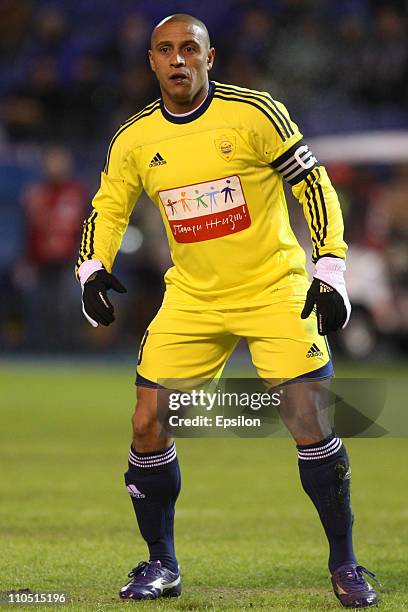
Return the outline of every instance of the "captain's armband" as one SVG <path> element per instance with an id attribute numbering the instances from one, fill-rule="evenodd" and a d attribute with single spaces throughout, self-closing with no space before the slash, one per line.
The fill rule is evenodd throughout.
<path id="1" fill-rule="evenodd" d="M 301 140 L 272 162 L 271 166 L 280 173 L 285 180 L 292 186 L 293 186 L 305 179 L 306 177 L 318 163 L 316 159 L 303 140 Z"/>

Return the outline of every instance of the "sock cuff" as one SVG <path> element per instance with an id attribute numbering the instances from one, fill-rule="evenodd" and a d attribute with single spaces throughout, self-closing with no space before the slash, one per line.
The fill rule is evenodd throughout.
<path id="1" fill-rule="evenodd" d="M 333 434 L 324 440 L 315 444 L 307 445 L 297 445 L 298 453 L 298 459 L 301 461 L 309 461 L 325 459 L 337 453 L 343 445 L 342 440 Z"/>
<path id="2" fill-rule="evenodd" d="M 175 460 L 177 456 L 175 443 L 174 441 L 169 448 L 158 451 L 154 451 L 147 453 L 140 453 L 136 451 L 131 447 L 128 458 L 129 464 L 130 465 L 141 468 L 155 468 L 169 463 Z"/>

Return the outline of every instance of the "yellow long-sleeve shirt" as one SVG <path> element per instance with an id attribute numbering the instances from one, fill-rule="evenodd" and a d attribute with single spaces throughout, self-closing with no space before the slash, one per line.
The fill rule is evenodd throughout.
<path id="1" fill-rule="evenodd" d="M 111 270 L 132 210 L 143 189 L 161 212 L 174 265 L 166 272 L 166 302 L 194 308 L 227 308 L 270 303 L 273 292 L 291 279 L 306 279 L 305 256 L 291 228 L 283 188 L 283 178 L 291 184 L 293 193 L 302 205 L 311 233 L 314 261 L 327 253 L 344 259 L 347 247 L 343 239 L 343 222 L 338 199 L 325 170 L 317 161 L 304 143 L 298 127 L 290 118 L 284 105 L 274 100 L 268 93 L 211 82 L 208 96 L 202 105 L 191 114 L 184 117 L 169 115 L 160 99 L 151 103 L 121 126 L 110 143 L 100 188 L 93 200 L 93 211 L 85 223 L 77 269 L 87 259 L 99 259 L 107 270 Z"/>

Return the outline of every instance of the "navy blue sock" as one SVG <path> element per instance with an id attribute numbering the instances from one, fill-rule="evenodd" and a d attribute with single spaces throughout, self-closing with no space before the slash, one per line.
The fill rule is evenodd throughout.
<path id="1" fill-rule="evenodd" d="M 175 554 L 174 541 L 174 523 L 175 505 L 181 486 L 180 470 L 174 442 L 169 448 L 158 451 L 146 453 L 140 453 L 131 448 L 128 459 L 128 470 L 125 474 L 125 482 L 132 501 L 141 534 L 149 546 L 150 561 L 160 560 L 163 566 L 177 573 L 178 566 Z"/>
<path id="2" fill-rule="evenodd" d="M 333 434 L 321 442 L 310 445 L 297 445 L 299 470 L 302 486 L 313 502 L 318 512 L 329 542 L 330 552 L 328 565 L 332 574 L 338 566 L 348 563 L 356 563 L 353 547 L 352 538 L 353 515 L 350 502 L 350 477 L 351 473 L 348 456 L 341 440 Z"/>

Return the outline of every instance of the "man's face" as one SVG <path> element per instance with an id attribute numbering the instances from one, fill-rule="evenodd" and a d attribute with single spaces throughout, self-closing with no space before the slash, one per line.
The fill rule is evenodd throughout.
<path id="1" fill-rule="evenodd" d="M 200 91 L 207 88 L 208 82 L 208 72 L 212 67 L 215 51 L 209 47 L 207 34 L 198 26 L 180 21 L 170 21 L 160 26 L 154 31 L 152 39 L 152 47 L 149 53 L 150 64 L 159 82 L 164 98 L 168 97 L 172 102 L 179 103 L 192 101 Z"/>

